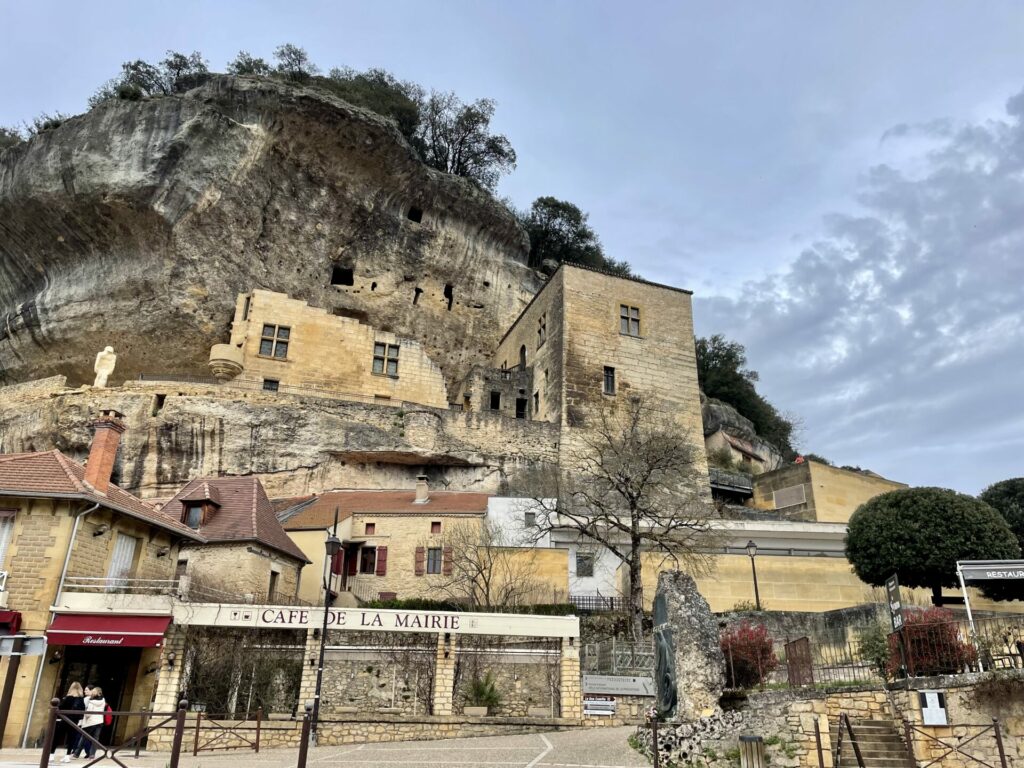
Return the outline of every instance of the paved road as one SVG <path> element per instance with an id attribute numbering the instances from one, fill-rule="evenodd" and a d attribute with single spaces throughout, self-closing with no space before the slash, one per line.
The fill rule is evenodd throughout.
<path id="1" fill-rule="evenodd" d="M 650 765 L 647 760 L 629 747 L 626 740 L 633 727 L 618 728 L 598 728 L 524 735 L 468 738 L 434 741 L 384 743 L 317 748 L 310 751 L 308 768 L 369 768 L 376 765 L 385 768 L 449 767 L 466 768 L 637 768 Z M 295 768 L 296 749 L 266 750 L 257 755 L 245 752 L 202 754 L 197 757 L 182 754 L 179 768 Z M 0 754 L 0 768 L 25 768 L 38 765 L 39 751 L 3 750 Z M 167 755 L 145 755 L 138 759 L 129 756 L 123 760 L 131 768 L 166 768 Z M 96 768 L 115 766 L 109 761 L 102 761 Z M 82 766 L 85 761 L 73 761 L 70 766 Z M 51 768 L 64 768 L 59 762 L 54 761 Z"/>

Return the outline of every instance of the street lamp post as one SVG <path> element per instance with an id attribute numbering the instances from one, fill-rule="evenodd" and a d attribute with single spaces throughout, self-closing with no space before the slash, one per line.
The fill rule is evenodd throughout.
<path id="1" fill-rule="evenodd" d="M 757 553 L 757 546 L 754 541 L 749 540 L 746 546 L 747 553 L 751 561 L 755 599 L 755 604 L 758 611 L 762 611 L 759 593 L 758 582 L 756 570 L 755 560 Z"/>
<path id="2" fill-rule="evenodd" d="M 341 549 L 342 544 L 337 535 L 338 510 L 336 508 L 333 530 L 328 536 L 325 542 L 326 559 L 325 564 L 323 622 L 321 630 L 318 666 L 311 720 L 310 738 L 313 744 L 317 744 L 318 726 L 320 708 L 322 683 L 327 635 L 328 622 L 331 600 L 330 577 L 332 564 L 335 556 Z"/>

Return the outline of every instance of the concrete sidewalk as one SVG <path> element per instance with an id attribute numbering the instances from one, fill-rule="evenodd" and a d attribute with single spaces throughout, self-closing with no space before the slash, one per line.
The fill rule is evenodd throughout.
<path id="1" fill-rule="evenodd" d="M 459 768 L 638 768 L 649 765 L 647 760 L 628 746 L 627 737 L 635 730 L 631 727 L 579 729 L 546 733 L 414 742 L 391 742 L 314 748 L 310 750 L 307 764 L 310 768 L 390 766 L 397 768 L 437 768 L 453 766 Z M 183 768 L 296 768 L 297 749 L 266 749 L 258 754 L 248 751 L 202 753 L 195 757 L 184 750 L 178 765 Z M 40 750 L 0 750 L 0 768 L 33 768 L 39 765 Z M 142 753 L 139 759 L 129 752 L 119 758 L 130 768 L 167 768 L 168 753 Z M 82 767 L 88 761 L 78 760 L 65 765 L 59 762 L 63 753 L 59 750 L 50 763 L 51 768 L 59 768 L 63 765 Z M 95 768 L 107 768 L 117 765 L 110 760 L 102 760 Z"/>

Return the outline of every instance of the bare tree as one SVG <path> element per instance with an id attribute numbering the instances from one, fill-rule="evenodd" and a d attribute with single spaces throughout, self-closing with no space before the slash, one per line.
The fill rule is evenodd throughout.
<path id="1" fill-rule="evenodd" d="M 634 397 L 588 421 L 587 427 L 572 430 L 559 470 L 548 473 L 547 481 L 536 482 L 531 497 L 540 537 L 557 529 L 575 531 L 580 537 L 608 550 L 628 567 L 629 587 L 627 602 L 634 639 L 641 639 L 644 602 L 643 569 L 644 556 L 661 555 L 662 563 L 694 573 L 707 572 L 711 562 L 706 550 L 712 543 L 709 522 L 714 510 L 706 491 L 702 452 L 691 436 L 674 422 L 669 413 L 641 397 Z"/>
<path id="2" fill-rule="evenodd" d="M 532 558 L 537 554 L 533 548 L 511 547 L 500 529 L 485 519 L 478 524 L 466 522 L 450 527 L 439 543 L 425 542 L 421 549 L 424 555 L 440 543 L 442 548 L 442 572 L 436 585 L 438 593 L 472 608 L 488 611 L 511 607 L 536 601 L 543 591 L 542 585 L 533 575 L 534 568 Z"/>

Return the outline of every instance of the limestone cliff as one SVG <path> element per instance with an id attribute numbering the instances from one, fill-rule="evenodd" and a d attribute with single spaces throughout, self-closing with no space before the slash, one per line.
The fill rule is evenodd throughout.
<path id="1" fill-rule="evenodd" d="M 115 470 L 115 481 L 145 498 L 168 497 L 197 475 L 258 475 L 271 496 L 291 496 L 340 487 L 387 488 L 412 487 L 418 474 L 427 473 L 434 488 L 499 492 L 517 472 L 557 460 L 558 426 L 544 422 L 505 418 L 493 412 L 469 413 L 419 406 L 402 408 L 308 397 L 233 392 L 211 385 L 137 384 L 110 389 L 67 389 L 61 376 L 46 380 L 6 387 L 0 400 L 0 453 L 59 449 L 79 460 L 86 458 L 92 437 L 90 425 L 99 409 L 113 408 L 123 413 L 127 425 Z"/>
<path id="2" fill-rule="evenodd" d="M 539 285 L 539 277 L 525 265 L 528 241 L 510 214 L 490 196 L 464 180 L 427 169 L 389 121 L 316 90 L 273 80 L 218 76 L 187 93 L 132 102 L 113 100 L 0 154 L 0 384 L 65 373 L 72 385 L 92 381 L 93 355 L 109 343 L 120 356 L 112 384 L 145 373 L 205 374 L 209 346 L 225 340 L 237 293 L 256 287 L 279 291 L 324 308 L 361 317 L 376 326 L 420 341 L 453 386 L 473 362 L 483 361 Z M 352 271 L 351 285 L 331 285 L 334 267 Z"/>
<path id="3" fill-rule="evenodd" d="M 764 457 L 766 470 L 776 468 L 783 463 L 783 456 L 778 447 L 759 436 L 752 422 L 741 414 L 731 405 L 715 398 L 708 398 L 702 391 L 701 396 L 702 419 L 705 438 L 720 430 L 750 443 L 757 453 Z"/>

